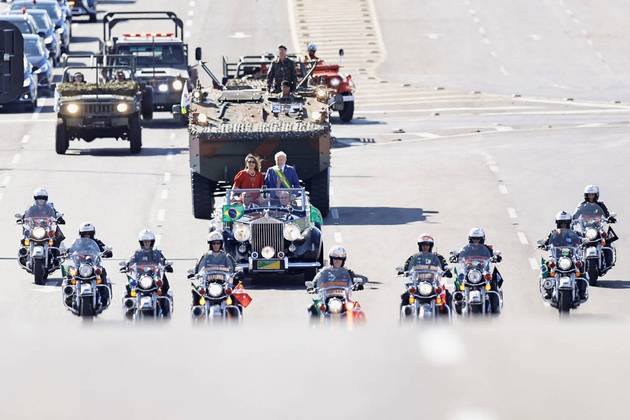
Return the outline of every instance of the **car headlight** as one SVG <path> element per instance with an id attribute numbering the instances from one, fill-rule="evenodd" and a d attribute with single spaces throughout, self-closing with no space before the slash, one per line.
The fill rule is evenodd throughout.
<path id="1" fill-rule="evenodd" d="M 572 264 L 572 262 L 570 258 L 566 257 L 561 257 L 558 261 L 558 267 L 562 270 L 568 270 L 571 268 Z"/>
<path id="2" fill-rule="evenodd" d="M 470 270 L 468 274 L 468 279 L 473 283 L 477 283 L 481 281 L 482 277 L 482 275 L 480 271 L 478 270 Z"/>
<path id="3" fill-rule="evenodd" d="M 208 294 L 212 297 L 220 297 L 223 293 L 224 287 L 220 284 L 215 282 L 208 284 Z"/>
<path id="4" fill-rule="evenodd" d="M 30 77 L 25 79 L 24 79 L 23 83 L 23 87 L 27 87 L 31 85 L 31 81 Z"/>
<path id="5" fill-rule="evenodd" d="M 46 229 L 42 228 L 44 227 L 37 226 L 31 231 L 33 238 L 34 238 L 39 240 L 44 238 L 46 234 Z"/>
<path id="6" fill-rule="evenodd" d="M 91 265 L 87 264 L 81 264 L 79 268 L 79 275 L 84 278 L 90 277 L 92 275 L 93 271 L 93 269 Z"/>
<path id="7" fill-rule="evenodd" d="M 339 78 L 334 78 L 330 80 L 330 86 L 335 88 L 339 86 L 341 82 L 340 82 Z"/>
<path id="8" fill-rule="evenodd" d="M 67 113 L 68 112 L 72 114 L 76 114 L 79 110 L 80 109 L 78 104 L 74 103 L 71 103 L 66 106 Z"/>
<path id="9" fill-rule="evenodd" d="M 423 296 L 428 296 L 432 294 L 433 292 L 433 287 L 430 283 L 426 282 L 421 282 L 418 287 L 419 294 Z"/>
<path id="10" fill-rule="evenodd" d="M 139 282 L 140 288 L 145 289 L 145 290 L 148 289 L 152 288 L 154 282 L 152 277 L 147 275 L 141 277 Z"/>
<path id="11" fill-rule="evenodd" d="M 117 104 L 116 109 L 118 112 L 123 113 L 127 111 L 128 111 L 129 107 L 127 103 L 122 102 Z"/>
<path id="12" fill-rule="evenodd" d="M 199 113 L 197 117 L 197 122 L 200 123 L 204 124 L 207 123 L 208 119 L 207 115 L 203 113 Z"/>
<path id="13" fill-rule="evenodd" d="M 261 251 L 261 253 L 262 257 L 266 259 L 270 259 L 274 257 L 275 253 L 275 249 L 273 247 L 269 246 L 265 246 Z"/>
<path id="14" fill-rule="evenodd" d="M 159 92 L 161 92 L 163 93 L 168 91 L 168 85 L 166 84 L 160 84 L 158 87 Z"/>
<path id="15" fill-rule="evenodd" d="M 45 44 L 49 44 L 53 42 L 53 36 L 49 35 L 51 36 L 44 37 L 46 38 L 44 40 Z"/>
<path id="16" fill-rule="evenodd" d="M 343 303 L 340 299 L 336 298 L 332 298 L 328 300 L 328 309 L 330 313 L 339 313 L 342 311 L 343 307 Z"/>
<path id="17" fill-rule="evenodd" d="M 183 89 L 183 83 L 181 80 L 177 79 L 172 83 L 172 85 L 173 89 L 178 91 Z"/>
<path id="18" fill-rule="evenodd" d="M 193 98 L 197 100 L 199 100 L 201 97 L 201 92 L 197 90 L 193 92 Z"/>
<path id="19" fill-rule="evenodd" d="M 235 239 L 240 242 L 244 242 L 250 239 L 251 235 L 251 230 L 249 226 L 241 223 L 237 224 L 235 224 L 233 230 L 233 234 Z"/>
<path id="20" fill-rule="evenodd" d="M 318 88 L 320 89 L 316 89 L 316 95 L 317 99 L 322 100 L 328 99 L 327 98 L 328 94 L 326 90 L 324 89 Z"/>
<path id="21" fill-rule="evenodd" d="M 284 225 L 283 235 L 286 240 L 292 242 L 302 238 L 300 228 L 295 224 L 291 223 Z"/>
<path id="22" fill-rule="evenodd" d="M 594 240 L 597 238 L 598 234 L 597 230 L 593 228 L 587 228 L 585 234 L 586 238 L 590 240 Z"/>

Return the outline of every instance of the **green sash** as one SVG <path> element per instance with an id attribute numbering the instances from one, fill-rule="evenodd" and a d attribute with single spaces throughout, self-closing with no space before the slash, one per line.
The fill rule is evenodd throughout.
<path id="1" fill-rule="evenodd" d="M 278 166 L 275 166 L 272 168 L 276 175 L 278 179 L 284 186 L 284 188 L 291 188 L 291 185 L 288 180 L 284 174 L 280 169 Z"/>

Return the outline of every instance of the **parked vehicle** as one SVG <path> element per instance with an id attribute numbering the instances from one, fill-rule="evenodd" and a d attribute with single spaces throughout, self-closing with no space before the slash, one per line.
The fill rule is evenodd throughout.
<path id="1" fill-rule="evenodd" d="M 53 65 L 48 53 L 44 46 L 41 38 L 37 35 L 23 35 L 24 41 L 24 51 L 28 60 L 32 66 L 32 71 L 37 77 L 37 86 L 39 95 L 50 95 L 53 77 Z"/>

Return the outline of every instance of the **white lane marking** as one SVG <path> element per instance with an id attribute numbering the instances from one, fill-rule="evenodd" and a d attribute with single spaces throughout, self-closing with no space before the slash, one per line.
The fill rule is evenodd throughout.
<path id="1" fill-rule="evenodd" d="M 161 222 L 165 220 L 165 213 L 166 213 L 165 209 L 159 209 L 157 213 L 157 220 Z"/>
<path id="2" fill-rule="evenodd" d="M 584 29 L 582 29 L 581 32 L 584 36 L 588 36 L 588 32 Z"/>
<path id="3" fill-rule="evenodd" d="M 503 75 L 507 76 L 508 74 L 509 76 L 509 73 L 505 67 L 504 66 L 500 66 L 499 69 Z"/>
<path id="4" fill-rule="evenodd" d="M 513 208 L 508 208 L 507 210 L 508 214 L 511 219 L 516 219 L 518 217 L 517 214 L 516 210 Z"/>
<path id="5" fill-rule="evenodd" d="M 489 39 L 484 37 L 482 40 L 484 44 L 488 45 L 492 44 L 491 43 Z"/>
<path id="6" fill-rule="evenodd" d="M 5 175 L 2 182 L 2 185 L 6 187 L 10 183 L 11 179 L 11 176 L 9 175 Z"/>
<path id="7" fill-rule="evenodd" d="M 512 131 L 514 130 L 514 128 L 509 126 L 498 125 L 494 128 L 499 132 Z"/>
<path id="8" fill-rule="evenodd" d="M 542 108 L 533 106 L 526 106 L 522 107 L 518 106 L 497 106 L 495 107 L 444 107 L 432 108 L 410 109 L 401 109 L 369 110 L 361 110 L 358 112 L 365 114 L 401 113 L 438 112 L 463 111 L 501 111 L 524 110 L 531 110 L 528 112 L 532 112 L 537 109 L 536 113 L 544 112 Z M 561 111 L 565 113 L 569 111 Z"/>
<path id="9" fill-rule="evenodd" d="M 170 182 L 171 178 L 171 174 L 169 172 L 165 172 L 163 178 L 163 184 L 168 184 Z"/>
<path id="10" fill-rule="evenodd" d="M 599 59 L 603 61 L 603 54 L 601 52 L 597 51 L 596 54 L 597 55 Z"/>
<path id="11" fill-rule="evenodd" d="M 186 26 L 189 27 L 193 25 L 193 21 L 192 19 L 188 19 L 186 22 Z"/>
<path id="12" fill-rule="evenodd" d="M 187 16 L 192 16 L 194 15 L 194 11 L 193 10 L 189 10 L 187 14 L 189 15 Z"/>
<path id="13" fill-rule="evenodd" d="M 30 135 L 26 134 L 22 137 L 21 143 L 24 144 L 28 143 L 30 139 Z"/>
<path id="14" fill-rule="evenodd" d="M 465 355 L 464 343 L 452 330 L 443 328 L 439 329 L 428 329 L 418 336 L 418 343 L 422 356 L 429 362 L 438 366 L 451 366 L 459 364 L 464 361 Z"/>
<path id="15" fill-rule="evenodd" d="M 534 41 L 538 41 L 542 40 L 543 37 L 541 35 L 537 34 L 531 34 L 527 36 Z"/>
<path id="16" fill-rule="evenodd" d="M 447 420 L 497 420 L 497 416 L 487 410 L 475 407 L 466 407 L 454 410 L 447 418 Z"/>
<path id="17" fill-rule="evenodd" d="M 535 271 L 539 269 L 538 263 L 536 259 L 530 256 L 529 261 L 531 269 Z"/>
<path id="18" fill-rule="evenodd" d="M 31 117 L 31 120 L 35 120 L 39 119 L 41 111 L 42 111 L 42 107 L 41 106 L 37 106 L 34 111 L 34 112 Z"/>
<path id="19" fill-rule="evenodd" d="M 339 217 L 338 210 L 336 208 L 332 208 L 331 210 L 331 214 L 333 219 L 339 219 Z"/>
<path id="20" fill-rule="evenodd" d="M 156 247 L 160 246 L 161 241 L 162 237 L 162 235 L 160 234 L 156 234 L 156 238 L 155 245 Z"/>
<path id="21" fill-rule="evenodd" d="M 526 236 L 523 232 L 519 231 L 518 230 L 517 235 L 519 240 L 523 245 L 527 245 L 529 244 L 528 240 Z"/>
<path id="22" fill-rule="evenodd" d="M 580 20 L 574 17 L 572 20 L 575 24 L 580 24 L 581 22 Z"/>
<path id="23" fill-rule="evenodd" d="M 339 232 L 335 232 L 334 234 L 334 238 L 335 242 L 339 243 L 343 243 L 343 239 L 341 233 Z"/>
<path id="24" fill-rule="evenodd" d="M 438 33 L 427 33 L 426 36 L 430 39 L 434 40 L 438 39 L 443 36 L 442 34 Z"/>
<path id="25" fill-rule="evenodd" d="M 499 170 L 498 166 L 494 165 L 489 165 L 489 170 L 494 173 L 497 173 Z"/>
<path id="26" fill-rule="evenodd" d="M 494 57 L 497 57 L 497 53 L 494 51 L 490 51 L 490 55 Z"/>
<path id="27" fill-rule="evenodd" d="M 168 199 L 169 191 L 167 189 L 163 189 L 161 193 L 161 199 L 165 200 Z"/>
<path id="28" fill-rule="evenodd" d="M 508 190 L 506 186 L 502 184 L 498 187 L 500 193 L 503 194 L 508 194 Z"/>
<path id="29" fill-rule="evenodd" d="M 244 39 L 249 38 L 252 36 L 243 32 L 236 32 L 228 36 L 228 38 L 239 39 Z"/>
<path id="30" fill-rule="evenodd" d="M 423 138 L 431 139 L 436 138 L 438 138 L 442 136 L 433 133 L 425 132 L 421 132 L 417 133 L 409 133 Z"/>
<path id="31" fill-rule="evenodd" d="M 480 19 L 479 18 L 475 16 L 474 18 L 473 16 L 473 21 L 478 24 L 480 23 Z"/>
<path id="32" fill-rule="evenodd" d="M 570 16 L 573 16 L 574 15 L 573 11 L 569 9 L 565 9 L 566 14 Z"/>
<path id="33" fill-rule="evenodd" d="M 190 0 L 189 5 L 191 8 L 195 7 L 196 3 L 195 1 L 191 1 Z"/>
<path id="34" fill-rule="evenodd" d="M 486 32 L 485 28 L 483 27 L 479 27 L 478 30 L 480 34 L 485 34 Z"/>
<path id="35" fill-rule="evenodd" d="M 19 153 L 14 155 L 11 161 L 11 164 L 14 165 L 18 164 L 21 158 L 21 155 Z"/>
<path id="36" fill-rule="evenodd" d="M 476 13 L 477 12 L 473 9 L 469 9 L 469 13 L 472 15 L 475 15 Z"/>

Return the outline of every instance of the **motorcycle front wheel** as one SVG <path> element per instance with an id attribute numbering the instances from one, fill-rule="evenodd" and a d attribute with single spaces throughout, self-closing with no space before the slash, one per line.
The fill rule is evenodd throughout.
<path id="1" fill-rule="evenodd" d="M 79 312 L 81 316 L 86 317 L 91 317 L 95 315 L 93 303 L 93 297 L 91 296 L 86 296 L 81 298 L 80 305 L 80 310 Z"/>
<path id="2" fill-rule="evenodd" d="M 587 274 L 590 287 L 591 286 L 597 286 L 598 279 L 599 275 L 598 267 L 596 261 L 592 260 L 587 260 L 587 270 Z"/>
<path id="3" fill-rule="evenodd" d="M 40 285 L 44 285 L 46 278 L 46 272 L 45 261 L 43 260 L 34 260 L 33 269 L 34 280 L 35 284 Z"/>
<path id="4" fill-rule="evenodd" d="M 573 304 L 573 294 L 571 290 L 560 290 L 559 292 L 558 305 L 558 309 L 561 314 L 568 314 Z"/>

